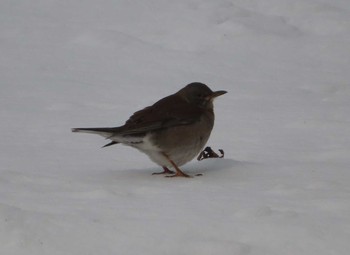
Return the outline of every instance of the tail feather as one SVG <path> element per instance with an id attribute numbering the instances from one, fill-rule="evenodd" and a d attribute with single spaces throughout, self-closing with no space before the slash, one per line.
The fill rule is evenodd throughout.
<path id="1" fill-rule="evenodd" d="M 108 139 L 112 140 L 112 141 L 102 147 L 102 148 L 110 146 L 116 144 L 120 143 L 125 144 L 131 146 L 135 146 L 138 144 L 142 144 L 144 140 L 146 134 L 142 133 L 141 134 L 127 135 L 123 134 L 123 125 L 122 127 L 104 128 L 72 128 L 71 130 L 72 132 L 97 134 L 102 136 Z"/>
<path id="2" fill-rule="evenodd" d="M 102 136 L 106 138 L 110 138 L 111 137 L 117 132 L 116 128 L 72 128 L 72 132 L 88 133 L 97 134 Z"/>
<path id="3" fill-rule="evenodd" d="M 101 147 L 103 148 L 116 144 L 117 144 L 120 142 L 112 141 L 111 142 Z"/>
<path id="4" fill-rule="evenodd" d="M 117 129 L 119 128 L 71 128 L 72 132 L 89 133 L 101 135 L 107 139 L 111 139 L 111 137 L 113 137 L 118 130 Z M 103 146 L 102 148 L 110 146 L 116 144 L 120 143 L 112 140 L 111 142 Z"/>

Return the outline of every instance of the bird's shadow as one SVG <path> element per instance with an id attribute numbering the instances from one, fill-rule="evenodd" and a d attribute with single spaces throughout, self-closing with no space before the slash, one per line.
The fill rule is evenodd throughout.
<path id="1" fill-rule="evenodd" d="M 192 174 L 209 174 L 212 172 L 218 172 L 231 169 L 246 164 L 247 162 L 240 161 L 232 159 L 226 158 L 209 158 L 198 162 L 194 162 L 188 165 L 188 172 Z"/>
<path id="2" fill-rule="evenodd" d="M 180 167 L 184 172 L 192 176 L 201 175 L 208 175 L 213 172 L 217 173 L 218 171 L 222 171 L 227 170 L 244 165 L 249 163 L 247 162 L 224 158 L 210 158 L 197 162 L 193 162 Z M 159 172 L 163 170 L 155 165 L 155 167 L 149 168 L 125 169 L 120 170 L 112 169 L 109 170 L 108 173 L 109 178 L 124 178 L 128 177 L 139 178 L 163 176 L 166 175 L 152 175 L 152 173 Z"/>

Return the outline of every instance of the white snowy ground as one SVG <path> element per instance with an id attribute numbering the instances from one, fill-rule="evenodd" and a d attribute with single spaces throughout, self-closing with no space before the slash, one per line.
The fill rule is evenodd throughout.
<path id="1" fill-rule="evenodd" d="M 150 0 L 145 1 L 109 0 L 64 1 L 60 0 L 0 0 L 0 132 L 0 254 L 65 254 L 265 254 L 272 255 L 349 254 L 350 244 L 350 2 L 346 0 L 181 0 L 174 1 Z M 119 126 L 135 111 L 179 89 L 193 80 L 207 83 L 213 89 L 224 89 L 230 92 L 216 101 L 216 124 L 208 144 L 215 149 L 223 148 L 226 153 L 226 158 L 191 162 L 182 168 L 190 174 L 203 173 L 203 177 L 170 179 L 150 174 L 160 169 L 137 150 L 122 146 L 99 149 L 106 141 L 97 136 L 70 133 L 70 127 Z"/>

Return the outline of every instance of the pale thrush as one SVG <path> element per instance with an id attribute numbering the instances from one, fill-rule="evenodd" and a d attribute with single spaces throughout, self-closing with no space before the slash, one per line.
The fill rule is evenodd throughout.
<path id="1" fill-rule="evenodd" d="M 143 152 L 148 155 L 150 159 L 162 167 L 164 171 L 156 174 L 173 174 L 166 177 L 175 177 L 179 176 L 186 177 L 191 177 L 179 169 L 179 166 L 183 165 L 193 159 L 202 149 L 205 145 L 211 133 L 214 123 L 213 99 L 228 92 L 222 90 L 213 92 L 209 87 L 202 83 L 194 82 L 186 86 L 177 92 L 160 100 L 154 104 L 134 113 L 126 122 L 123 126 L 102 128 L 73 128 L 72 132 L 96 133 L 112 141 L 104 146 L 105 147 L 119 143 L 133 147 Z M 175 172 L 168 169 L 168 167 L 173 167 Z"/>

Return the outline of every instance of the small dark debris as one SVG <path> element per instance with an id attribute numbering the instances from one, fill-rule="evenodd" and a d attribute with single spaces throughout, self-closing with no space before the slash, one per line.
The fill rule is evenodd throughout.
<path id="1" fill-rule="evenodd" d="M 197 158 L 198 161 L 200 161 L 204 159 L 211 158 L 223 158 L 224 156 L 224 151 L 221 149 L 219 149 L 219 151 L 221 154 L 220 156 L 211 149 L 211 147 L 207 146 L 209 147 L 207 147 L 201 152 Z"/>

